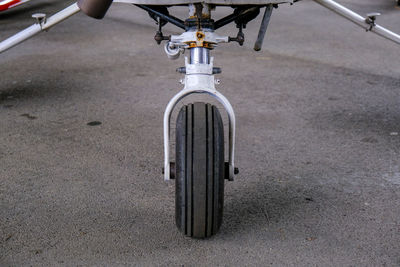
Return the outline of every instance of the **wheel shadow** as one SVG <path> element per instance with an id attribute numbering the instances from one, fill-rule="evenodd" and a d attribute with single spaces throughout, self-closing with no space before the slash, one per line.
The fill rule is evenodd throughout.
<path id="1" fill-rule="evenodd" d="M 28 105 L 40 100 L 49 101 L 61 98 L 66 99 L 71 98 L 70 94 L 71 92 L 69 88 L 65 84 L 65 80 L 62 75 L 54 75 L 55 79 L 57 82 L 49 81 L 40 79 L 34 80 L 28 79 L 24 81 L 19 81 L 14 84 L 9 84 L 0 89 L 0 105 L 6 106 L 21 105 L 21 104 Z"/>
<path id="2" fill-rule="evenodd" d="M 276 178 L 270 176 L 266 176 L 252 186 L 237 191 L 231 196 L 226 196 L 224 215 L 224 221 L 220 233 L 214 238 L 227 238 L 231 237 L 235 239 L 243 237 L 253 233 L 264 234 L 274 238 L 280 238 L 282 234 L 283 229 L 299 233 L 304 233 L 311 230 L 306 222 L 314 221 L 316 222 L 321 220 L 320 205 L 317 201 L 323 201 L 329 197 L 325 195 L 322 188 L 313 188 L 309 189 L 297 182 L 291 182 L 288 180 L 283 184 L 276 182 Z"/>
<path id="3" fill-rule="evenodd" d="M 323 130 L 342 131 L 348 132 L 360 136 L 361 139 L 368 143 L 367 139 L 371 139 L 369 143 L 377 143 L 382 140 L 386 143 L 380 143 L 381 147 L 383 145 L 388 146 L 388 149 L 396 149 L 393 146 L 394 142 L 400 142 L 400 138 L 395 138 L 400 132 L 400 114 L 395 107 L 389 109 L 389 107 L 382 107 L 377 108 L 369 108 L 365 110 L 356 109 L 348 110 L 336 110 L 328 112 L 320 112 L 310 119 L 311 126 L 315 128 Z"/>
<path id="4" fill-rule="evenodd" d="M 337 219 L 346 220 L 342 216 L 349 210 L 359 210 L 363 205 L 356 196 L 368 187 L 368 183 L 378 182 L 373 179 L 369 181 L 351 176 L 355 173 L 368 175 L 368 167 L 362 164 L 346 168 L 339 154 L 331 159 L 322 160 L 318 158 L 313 158 L 314 163 L 320 161 L 321 166 L 301 166 L 298 159 L 293 158 L 295 167 L 289 165 L 287 170 L 263 171 L 257 174 L 240 174 L 230 190 L 230 183 L 226 184 L 226 197 L 224 213 L 224 222 L 220 232 L 216 238 L 225 236 L 238 237 L 245 236 L 253 232 L 264 233 L 274 236 L 283 228 L 287 228 L 295 236 L 307 233 L 319 232 L 319 223 Z M 309 127 L 315 128 L 316 131 L 322 131 L 335 132 L 338 136 L 342 135 L 349 142 L 353 142 L 355 147 L 366 154 L 372 149 L 384 149 L 388 151 L 387 157 L 379 160 L 393 160 L 390 151 L 400 151 L 400 114 L 394 106 L 386 107 L 379 109 L 372 107 L 365 109 L 358 109 L 356 105 L 352 110 L 315 110 L 308 118 Z M 322 134 L 315 139 L 324 138 Z M 271 166 L 266 166 L 262 169 L 266 170 Z M 352 198 L 351 203 L 346 200 Z M 301 179 L 297 178 L 300 173 Z M 240 180 L 246 181 L 241 184 Z"/>

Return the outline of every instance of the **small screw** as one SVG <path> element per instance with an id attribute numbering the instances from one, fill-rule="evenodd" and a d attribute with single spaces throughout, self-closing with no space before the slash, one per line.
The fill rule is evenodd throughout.
<path id="1" fill-rule="evenodd" d="M 200 32 L 197 33 L 197 38 L 200 39 L 204 38 L 204 34 Z"/>

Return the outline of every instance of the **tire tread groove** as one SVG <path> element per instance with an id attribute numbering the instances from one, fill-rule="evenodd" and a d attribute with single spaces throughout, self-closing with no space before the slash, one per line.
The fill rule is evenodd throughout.
<path id="1" fill-rule="evenodd" d="M 177 156 L 176 161 L 176 181 L 177 185 L 176 198 L 177 203 L 176 214 L 177 225 L 184 234 L 188 236 L 200 238 L 209 237 L 217 233 L 222 222 L 224 181 L 224 139 L 222 119 L 217 108 L 211 104 L 199 103 L 195 103 L 183 106 L 177 120 L 176 141 Z"/>

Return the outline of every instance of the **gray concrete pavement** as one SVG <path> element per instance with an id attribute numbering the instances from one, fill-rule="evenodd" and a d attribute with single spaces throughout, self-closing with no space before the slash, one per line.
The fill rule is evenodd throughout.
<path id="1" fill-rule="evenodd" d="M 364 31 L 310 1 L 304 1 L 292 6 L 282 6 L 274 12 L 263 52 L 251 51 L 260 20 L 251 22 L 246 31 L 247 42 L 243 48 L 233 44 L 222 45 L 213 52 L 215 63 L 223 68 L 219 89 L 232 101 L 238 120 L 237 163 L 241 171 L 236 180 L 226 184 L 224 222 L 218 235 L 208 240 L 195 240 L 183 237 L 174 226 L 174 183 L 162 181 L 162 113 L 168 101 L 180 88 L 175 68 L 183 64 L 183 60 L 169 61 L 153 40 L 155 26 L 144 12 L 134 7 L 115 4 L 102 22 L 80 15 L 0 56 L 0 265 L 5 266 L 77 266 L 130 265 L 193 266 L 400 266 L 400 81 L 399 46 Z M 53 13 L 70 3 L 62 1 L 34 1 L 0 16 L 0 40 L 31 24 L 30 14 L 39 11 Z M 384 15 L 380 20 L 383 25 L 400 32 L 400 12 L 391 0 L 366 0 L 359 4 L 354 0 L 339 1 L 361 13 L 380 10 Z M 174 8 L 173 13 L 184 16 L 185 8 Z M 230 26 L 220 32 L 236 34 L 234 27 Z M 87 126 L 91 121 L 101 121 L 101 126 Z M 179 33 L 174 27 L 168 26 L 166 32 Z M 217 16 L 222 16 L 227 9 L 217 10 Z"/>

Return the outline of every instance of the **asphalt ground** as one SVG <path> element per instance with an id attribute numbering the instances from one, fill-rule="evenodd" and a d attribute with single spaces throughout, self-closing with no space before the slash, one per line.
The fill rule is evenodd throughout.
<path id="1" fill-rule="evenodd" d="M 175 68 L 183 65 L 183 59 L 171 62 L 153 40 L 156 27 L 146 13 L 133 6 L 114 4 L 104 20 L 98 21 L 79 14 L 50 30 L 0 55 L 0 266 L 153 266 L 400 266 L 400 260 L 400 46 L 361 29 L 311 1 L 302 1 L 292 6 L 283 5 L 274 11 L 262 53 L 251 51 L 261 18 L 248 24 L 244 48 L 234 43 L 222 45 L 213 52 L 216 65 L 222 67 L 220 91 L 231 101 L 237 116 L 237 162 L 240 172 L 235 181 L 226 183 L 224 221 L 219 233 L 208 240 L 189 239 L 179 233 L 174 224 L 174 182 L 163 182 L 162 115 L 167 102 L 181 87 Z M 0 15 L 0 40 L 32 24 L 31 14 L 40 11 L 51 14 L 71 3 L 64 1 L 32 1 Z M 392 0 L 339 1 L 363 15 L 374 10 L 383 13 L 377 22 L 400 33 L 400 11 Z M 173 14 L 185 18 L 186 10 L 182 7 L 170 9 Z M 218 33 L 236 35 L 235 26 L 228 26 Z M 165 34 L 179 33 L 178 29 L 167 25 Z M 228 13 L 230 9 L 218 8 L 216 18 Z M 186 104 L 200 99 L 196 97 L 185 100 Z M 102 124 L 90 126 L 96 120 Z"/>

